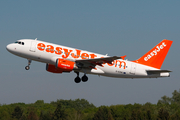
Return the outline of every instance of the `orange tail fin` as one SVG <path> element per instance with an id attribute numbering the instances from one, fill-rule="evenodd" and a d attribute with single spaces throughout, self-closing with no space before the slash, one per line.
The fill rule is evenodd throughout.
<path id="1" fill-rule="evenodd" d="M 145 65 L 150 66 L 155 68 L 160 69 L 167 54 L 170 48 L 173 41 L 168 40 L 164 40 L 162 41 L 152 49 L 140 58 L 138 60 L 132 61 L 134 62 Z"/>

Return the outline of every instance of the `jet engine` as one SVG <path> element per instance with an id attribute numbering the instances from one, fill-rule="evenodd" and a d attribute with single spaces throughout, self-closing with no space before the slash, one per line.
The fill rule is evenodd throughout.
<path id="1" fill-rule="evenodd" d="M 63 59 L 58 58 L 56 61 L 56 65 L 48 64 L 46 66 L 46 70 L 50 72 L 56 73 L 69 72 L 70 72 L 74 69 L 78 69 L 78 68 L 75 63 L 75 62 Z"/>
<path id="2" fill-rule="evenodd" d="M 61 73 L 64 72 L 60 69 L 55 67 L 57 66 L 50 64 L 46 64 L 46 69 L 48 72 L 57 73 Z"/>

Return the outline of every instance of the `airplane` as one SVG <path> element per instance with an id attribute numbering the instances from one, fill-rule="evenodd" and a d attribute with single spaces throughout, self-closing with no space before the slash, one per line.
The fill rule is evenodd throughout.
<path id="1" fill-rule="evenodd" d="M 74 80 L 76 83 L 85 82 L 89 80 L 86 74 L 92 74 L 102 76 L 120 78 L 151 78 L 166 77 L 170 77 L 170 72 L 172 71 L 166 70 L 162 70 L 160 69 L 173 41 L 164 39 L 158 44 L 148 52 L 138 59 L 131 61 L 125 60 L 125 56 L 111 56 L 99 54 L 78 49 L 41 41 L 36 39 L 24 39 L 18 40 L 14 43 L 9 44 L 5 47 L 9 52 L 17 56 L 28 59 L 28 65 L 25 67 L 26 71 L 30 69 L 31 60 L 46 63 L 46 71 L 53 73 L 61 73 L 74 71 L 77 75 Z M 79 74 L 81 72 L 85 74 L 80 79 Z"/>

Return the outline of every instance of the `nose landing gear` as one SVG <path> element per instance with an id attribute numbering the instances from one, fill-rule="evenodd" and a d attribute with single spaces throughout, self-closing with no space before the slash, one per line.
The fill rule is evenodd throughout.
<path id="1" fill-rule="evenodd" d="M 33 60 L 28 59 L 28 66 L 25 67 L 26 70 L 29 70 L 30 69 L 30 65 L 32 61 Z"/>
<path id="2" fill-rule="evenodd" d="M 82 79 L 82 82 L 87 82 L 88 80 L 88 78 L 85 73 L 84 75 L 80 80 L 79 73 L 80 72 L 75 72 L 77 75 L 78 76 L 74 79 L 75 83 L 80 83 Z"/>

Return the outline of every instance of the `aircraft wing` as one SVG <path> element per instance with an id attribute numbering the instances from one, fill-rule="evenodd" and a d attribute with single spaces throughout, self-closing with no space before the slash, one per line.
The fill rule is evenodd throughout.
<path id="1" fill-rule="evenodd" d="M 76 62 L 82 64 L 80 65 L 84 64 L 82 65 L 88 67 L 93 68 L 97 65 L 104 67 L 103 66 L 102 64 L 108 63 L 111 64 L 114 60 L 119 59 L 123 59 L 127 56 L 120 56 L 122 57 L 114 56 L 112 57 L 107 57 L 101 58 L 87 59 L 76 60 Z"/>

